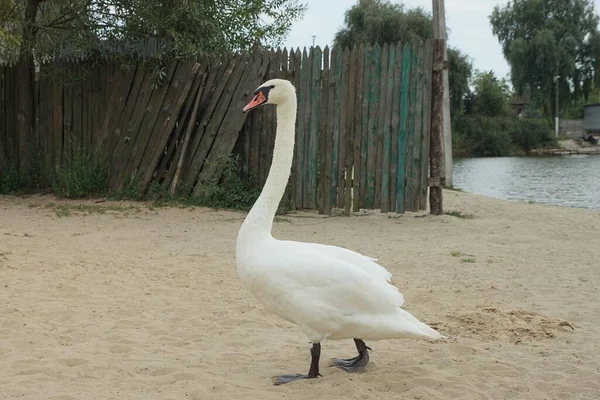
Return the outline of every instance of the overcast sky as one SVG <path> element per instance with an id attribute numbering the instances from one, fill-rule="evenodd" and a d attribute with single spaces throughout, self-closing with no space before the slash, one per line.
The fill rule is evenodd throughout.
<path id="1" fill-rule="evenodd" d="M 494 6 L 507 3 L 507 0 L 446 0 L 446 22 L 449 29 L 449 44 L 460 49 L 471 57 L 475 69 L 487 71 L 493 70 L 498 77 L 508 77 L 510 70 L 503 56 L 498 40 L 493 36 L 488 16 L 492 13 Z M 343 24 L 345 11 L 357 2 L 356 0 L 303 0 L 309 5 L 303 20 L 295 23 L 285 43 L 289 47 L 303 47 L 312 45 L 312 35 L 316 36 L 315 43 L 320 46 L 331 45 L 335 33 Z M 391 0 L 395 3 L 403 3 L 407 7 L 422 7 L 431 13 L 432 0 Z M 597 10 L 600 10 L 600 0 L 594 0 Z"/>

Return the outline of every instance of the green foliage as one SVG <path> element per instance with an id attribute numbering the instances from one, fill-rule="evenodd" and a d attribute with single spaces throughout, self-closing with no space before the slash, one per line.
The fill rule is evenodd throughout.
<path id="1" fill-rule="evenodd" d="M 481 116 L 462 116 L 455 119 L 453 129 L 453 152 L 459 156 L 494 157 L 499 157 L 527 153 L 532 149 L 550 146 L 554 144 L 554 138 L 552 134 L 552 128 L 547 120 L 509 117 L 498 117 L 492 118 Z"/>
<path id="2" fill-rule="evenodd" d="M 124 200 L 151 201 L 157 205 L 172 205 L 199 206 L 223 209 L 249 210 L 260 195 L 260 190 L 254 182 L 241 177 L 238 156 L 232 155 L 228 158 L 224 166 L 222 177 L 212 182 L 201 184 L 199 194 L 194 196 L 187 194 L 180 196 L 172 196 L 164 186 L 157 182 L 153 182 L 147 187 L 138 179 L 130 179 L 121 190 L 110 192 L 108 186 L 108 170 L 105 163 L 100 158 L 92 156 L 82 146 L 74 145 L 70 154 L 61 167 L 57 168 L 50 178 L 52 189 L 57 197 L 66 198 L 81 198 L 93 196 L 105 196 L 111 200 Z M 9 162 L 5 167 L 0 175 L 0 194 L 7 194 L 23 188 L 25 184 L 15 163 Z M 279 206 L 278 214 L 285 214 L 291 210 L 290 202 L 284 199 Z"/>
<path id="3" fill-rule="evenodd" d="M 18 56 L 18 52 L 21 44 L 20 36 L 17 32 L 18 27 L 13 24 L 9 24 L 8 21 L 19 19 L 17 3 L 16 5 L 13 0 L 0 0 L 0 61 L 7 60 L 16 60 Z"/>
<path id="4" fill-rule="evenodd" d="M 522 149 L 527 154 L 534 149 L 548 147 L 556 145 L 554 136 L 552 132 L 552 126 L 547 119 L 540 119 L 518 118 L 515 119 L 509 118 L 512 122 L 512 123 L 507 124 L 511 137 L 512 142 L 517 148 Z"/>
<path id="5" fill-rule="evenodd" d="M 596 14 L 592 0 L 522 0 L 510 2 L 502 7 L 496 6 L 490 18 L 494 34 L 498 37 L 503 49 L 504 55 L 511 67 L 511 79 L 516 92 L 520 94 L 528 92 L 535 99 L 544 99 L 541 103 L 546 115 L 554 115 L 554 77 L 560 75 L 560 98 L 563 104 L 574 98 L 587 97 L 595 81 L 596 86 L 600 84 L 600 35 L 598 28 L 600 17 Z"/>
<path id="6" fill-rule="evenodd" d="M 194 57 L 210 53 L 246 50 L 257 44 L 268 46 L 279 45 L 289 30 L 293 22 L 301 18 L 307 7 L 298 0 L 218 0 L 212 1 L 196 0 L 53 0 L 39 3 L 35 24 L 36 34 L 34 46 L 37 58 L 43 60 L 48 59 L 54 55 L 74 57 L 93 54 L 98 56 L 121 54 L 125 56 L 153 53 L 155 58 Z M 0 0 L 0 27 L 11 26 L 11 33 L 5 28 L 0 29 L 0 39 L 10 38 L 10 48 L 4 52 L 13 54 L 20 40 L 20 35 L 26 23 L 24 19 L 27 1 L 18 0 Z M 2 12 L 2 6 L 11 12 Z"/>
<path id="7" fill-rule="evenodd" d="M 448 48 L 449 72 L 449 84 L 451 115 L 458 115 L 463 111 L 464 99 L 469 91 L 469 82 L 472 75 L 472 64 L 470 59 L 467 55 L 462 53 L 459 49 L 453 48 Z"/>
<path id="8" fill-rule="evenodd" d="M 143 184 L 137 177 L 133 177 L 128 180 L 124 185 L 122 189 L 118 191 L 112 191 L 108 194 L 108 198 L 112 200 L 132 200 L 141 201 L 146 199 L 146 188 Z"/>
<path id="9" fill-rule="evenodd" d="M 432 17 L 421 8 L 411 9 L 406 10 L 402 4 L 395 4 L 385 0 L 358 0 L 360 1 L 345 12 L 345 27 L 339 29 L 335 36 L 334 44 L 344 47 L 350 47 L 364 43 L 372 44 L 377 43 L 381 44 L 385 43 L 406 42 L 416 39 L 427 39 L 433 37 L 433 28 Z"/>
<path id="10" fill-rule="evenodd" d="M 108 177 L 106 164 L 102 162 L 99 158 L 92 156 L 81 146 L 75 145 L 62 166 L 58 167 L 54 175 L 51 180 L 54 192 L 58 197 L 71 198 L 79 198 L 105 194 L 108 189 Z"/>
<path id="11" fill-rule="evenodd" d="M 489 117 L 497 117 L 506 113 L 510 92 L 508 85 L 504 79 L 498 80 L 492 71 L 488 72 L 481 72 L 477 71 L 472 83 L 474 89 L 473 104 L 473 113 Z"/>
<path id="12" fill-rule="evenodd" d="M 5 167 L 0 173 L 0 194 L 8 194 L 13 192 L 20 187 L 21 183 L 20 175 L 18 167 L 13 161 L 9 161 Z"/>
<path id="13" fill-rule="evenodd" d="M 193 196 L 190 201 L 197 205 L 215 208 L 249 210 L 257 199 L 260 194 L 260 190 L 250 182 L 241 178 L 240 173 L 239 158 L 235 156 L 231 156 L 227 161 L 224 170 L 222 178 L 217 181 L 201 184 L 199 192 L 197 196 Z"/>

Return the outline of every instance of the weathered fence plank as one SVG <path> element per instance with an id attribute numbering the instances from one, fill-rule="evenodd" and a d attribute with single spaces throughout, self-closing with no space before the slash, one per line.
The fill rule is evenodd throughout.
<path id="1" fill-rule="evenodd" d="M 290 176 L 290 208 L 295 209 L 299 207 L 297 206 L 299 197 L 298 190 L 298 184 L 297 184 L 299 177 L 297 164 L 298 158 L 298 148 L 295 146 L 292 164 L 292 170 Z M 289 79 L 294 85 L 297 91 L 300 86 L 299 84 L 300 80 L 301 58 L 299 51 L 292 48 L 289 53 L 289 66 L 288 73 Z M 296 122 L 295 137 L 294 139 L 296 143 L 298 139 L 298 119 Z"/>
<path id="2" fill-rule="evenodd" d="M 353 185 L 352 189 L 353 197 L 353 211 L 357 213 L 360 209 L 360 191 L 361 151 L 362 127 L 363 88 L 365 49 L 362 43 L 358 50 L 356 72 L 356 95 L 354 107 L 354 123 L 353 164 L 352 179 Z"/>
<path id="3" fill-rule="evenodd" d="M 384 114 L 386 90 L 385 85 L 387 81 L 387 66 L 389 54 L 389 46 L 387 43 L 383 45 L 379 62 L 380 75 L 379 80 L 377 83 L 379 87 L 379 107 L 377 113 L 377 127 L 376 134 L 377 138 L 375 180 L 375 187 L 374 208 L 381 208 L 382 171 L 383 161 L 384 133 Z"/>
<path id="4" fill-rule="evenodd" d="M 330 81 L 333 86 L 334 91 L 333 112 L 333 137 L 331 150 L 332 158 L 332 170 L 330 184 L 330 204 L 333 208 L 337 206 L 337 191 L 339 183 L 339 161 L 341 113 L 342 109 L 342 93 L 343 85 L 342 80 L 343 58 L 343 49 L 338 47 L 336 50 L 336 57 L 334 67 L 334 78 Z"/>
<path id="5" fill-rule="evenodd" d="M 366 208 L 375 208 L 375 191 L 376 179 L 377 159 L 378 137 L 378 126 L 380 102 L 379 94 L 380 88 L 379 84 L 381 69 L 380 71 L 381 48 L 377 43 L 373 49 L 369 67 L 370 68 L 369 101 L 368 140 L 367 167 L 367 175 Z"/>
<path id="6" fill-rule="evenodd" d="M 7 115 L 8 94 L 7 92 L 8 86 L 6 81 L 8 73 L 8 67 L 6 66 L 0 65 L 0 172 L 4 172 L 7 168 L 8 161 L 7 158 L 7 140 L 6 135 L 7 131 L 6 128 L 8 116 Z"/>
<path id="7" fill-rule="evenodd" d="M 395 51 L 395 45 L 391 45 L 388 50 L 388 54 L 387 65 L 383 66 L 386 70 L 386 79 L 382 81 L 382 93 L 384 93 L 383 102 L 384 106 L 382 114 L 383 138 L 383 143 L 382 164 L 381 169 L 382 173 L 381 178 L 381 212 L 385 213 L 389 212 L 390 206 L 390 197 L 391 147 L 392 143 L 391 136 L 391 127 L 392 111 L 394 83 Z"/>
<path id="8" fill-rule="evenodd" d="M 405 44 L 403 48 L 402 63 L 402 72 L 400 100 L 398 146 L 398 160 L 396 178 L 396 213 L 405 213 L 405 193 L 406 171 L 406 154 L 408 122 L 409 98 L 409 89 L 411 69 L 411 62 L 412 56 L 410 44 Z"/>
<path id="9" fill-rule="evenodd" d="M 412 207 L 416 194 L 416 189 L 415 185 L 419 185 L 413 160 L 415 155 L 415 140 L 416 134 L 415 130 L 416 114 L 416 95 L 418 91 L 417 84 L 417 70 L 418 50 L 411 42 L 411 69 L 409 89 L 409 103 L 408 126 L 408 130 L 406 152 L 406 177 L 405 208 L 406 211 L 414 211 Z"/>
<path id="10" fill-rule="evenodd" d="M 296 140 L 297 145 L 296 152 L 296 168 L 297 172 L 296 179 L 296 208 L 305 208 L 307 199 L 305 195 L 306 189 L 306 147 L 305 143 L 306 139 L 307 123 L 307 119 L 309 111 L 308 105 L 310 100 L 308 91 L 309 77 L 311 70 L 307 51 L 305 49 L 301 54 L 298 49 L 296 58 L 300 63 L 299 73 L 297 125 Z"/>
<path id="11" fill-rule="evenodd" d="M 53 165 L 55 169 L 62 164 L 63 158 L 63 85 L 58 80 L 54 80 L 53 83 L 52 98 L 53 122 L 52 127 L 53 147 L 54 151 L 53 158 Z M 63 62 L 56 66 L 59 67 L 63 65 Z"/>
<path id="12" fill-rule="evenodd" d="M 425 47 L 425 54 L 423 72 L 424 76 L 423 95 L 423 113 L 421 151 L 421 180 L 420 185 L 419 210 L 427 210 L 428 183 L 429 177 L 429 158 L 430 138 L 431 116 L 431 87 L 433 55 L 432 40 L 427 40 Z"/>
<path id="13" fill-rule="evenodd" d="M 321 84 L 322 52 L 319 46 L 311 50 L 311 73 L 310 94 L 311 98 L 310 111 L 310 131 L 308 147 L 307 184 L 307 188 L 308 208 L 313 209 L 317 209 L 317 184 L 318 170 L 319 132 L 321 107 L 321 99 L 320 92 Z"/>
<path id="14" fill-rule="evenodd" d="M 328 73 L 327 113 L 327 129 L 324 134 L 326 135 L 326 158 L 325 163 L 324 186 L 326 193 L 324 193 L 325 201 L 325 213 L 329 216 L 335 203 L 332 200 L 332 190 L 335 171 L 333 170 L 334 160 L 334 119 L 336 115 L 335 110 L 335 96 L 336 94 L 335 79 L 337 59 L 342 56 L 338 53 L 339 49 L 334 46 L 331 50 L 331 55 Z"/>
<path id="15" fill-rule="evenodd" d="M 319 176 L 318 199 L 318 212 L 321 214 L 330 214 L 330 209 L 326 209 L 328 202 L 326 199 L 328 195 L 329 183 L 325 177 L 326 176 L 327 154 L 327 144 L 328 104 L 329 82 L 329 48 L 327 45 L 323 51 L 323 68 L 321 72 L 321 111 L 319 131 Z"/>
<path id="16" fill-rule="evenodd" d="M 349 90 L 348 84 L 349 80 L 349 60 L 350 52 L 348 48 L 344 48 L 342 56 L 342 66 L 340 88 L 340 110 L 339 125 L 338 150 L 338 163 L 332 167 L 337 170 L 336 207 L 339 208 L 343 208 L 344 196 L 344 189 L 345 179 L 344 175 L 346 162 L 346 147 L 347 125 L 347 121 Z"/>
<path id="17" fill-rule="evenodd" d="M 362 107 L 361 143 L 360 154 L 360 181 L 359 186 L 360 190 L 359 195 L 361 208 L 366 208 L 367 178 L 367 159 L 369 143 L 369 95 L 371 86 L 370 77 L 370 64 L 373 51 L 371 47 L 366 47 L 364 55 L 363 96 Z"/>
<path id="18" fill-rule="evenodd" d="M 413 181 L 407 184 L 413 188 L 413 193 L 409 207 L 409 211 L 419 211 L 419 202 L 421 179 L 421 165 L 420 161 L 421 155 L 422 129 L 422 123 L 423 105 L 422 100 L 423 72 L 422 74 L 424 52 L 421 46 L 416 45 L 417 53 L 415 68 L 415 97 L 414 105 L 415 111 L 414 134 L 414 143 L 412 159 L 411 159 L 413 174 Z"/>
<path id="19" fill-rule="evenodd" d="M 346 119 L 346 142 L 344 174 L 345 174 L 344 191 L 343 205 L 345 215 L 349 215 L 352 208 L 352 187 L 354 156 L 354 142 L 356 115 L 356 111 L 355 106 L 356 102 L 357 70 L 357 59 L 358 49 L 354 46 L 350 54 L 348 78 L 348 99 Z"/>

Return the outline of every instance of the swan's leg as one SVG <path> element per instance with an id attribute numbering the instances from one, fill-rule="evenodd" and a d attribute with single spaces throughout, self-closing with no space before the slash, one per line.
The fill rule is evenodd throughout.
<path id="1" fill-rule="evenodd" d="M 369 357 L 368 350 L 371 350 L 365 343 L 362 339 L 354 339 L 359 355 L 353 358 L 349 359 L 332 359 L 331 365 L 339 368 L 347 372 L 362 372 L 366 367 L 369 361 Z"/>
<path id="2" fill-rule="evenodd" d="M 285 384 L 299 380 L 316 378 L 322 376 L 319 372 L 319 364 L 321 349 L 320 343 L 314 343 L 310 351 L 311 353 L 311 363 L 308 375 L 298 374 L 290 374 L 277 376 L 273 378 L 274 384 L 277 385 Z"/>

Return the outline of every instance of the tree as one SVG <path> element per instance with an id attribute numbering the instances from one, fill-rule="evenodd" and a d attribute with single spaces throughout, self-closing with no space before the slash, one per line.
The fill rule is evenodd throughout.
<path id="1" fill-rule="evenodd" d="M 433 38 L 433 21 L 431 15 L 421 8 L 406 9 L 402 4 L 397 4 L 384 0 L 360 0 L 345 12 L 345 27 L 339 29 L 334 38 L 334 44 L 339 46 L 346 47 L 358 46 L 362 43 L 373 44 L 404 42 L 415 40 L 425 40 Z M 458 114 L 462 108 L 462 100 L 467 91 L 472 69 L 468 56 L 454 48 L 448 48 L 449 64 L 449 88 L 451 99 L 451 110 L 453 114 Z"/>
<path id="2" fill-rule="evenodd" d="M 528 91 L 534 100 L 541 101 L 546 115 L 554 115 L 555 76 L 560 75 L 560 97 L 565 102 L 572 96 L 574 101 L 580 96 L 588 97 L 594 84 L 600 84 L 600 35 L 598 31 L 599 18 L 595 11 L 592 0 L 513 0 L 503 7 L 496 6 L 490 18 L 494 33 L 502 46 L 504 55 L 511 67 L 511 78 L 515 91 L 520 95 Z"/>
<path id="3" fill-rule="evenodd" d="M 432 17 L 421 8 L 405 10 L 404 6 L 400 4 L 393 4 L 388 1 L 380 0 L 360 0 L 345 13 L 345 26 L 335 34 L 334 44 L 344 47 L 350 47 L 361 43 L 378 44 L 397 42 L 405 42 L 415 39 L 427 39 L 433 37 L 433 26 Z"/>
<path id="4" fill-rule="evenodd" d="M 472 74 L 472 64 L 468 56 L 462 53 L 459 49 L 453 48 L 449 48 L 448 50 L 449 66 L 450 64 L 449 73 L 450 103 L 452 116 L 455 116 L 463 112 L 465 95 L 466 97 L 469 92 L 469 84 Z"/>
<path id="5" fill-rule="evenodd" d="M 473 80 L 472 85 L 474 89 L 472 98 L 473 110 L 474 113 L 488 117 L 497 117 L 505 114 L 510 94 L 510 90 L 507 83 L 504 79 L 499 80 L 492 71 L 486 72 L 481 72 L 477 71 Z"/>
<path id="6" fill-rule="evenodd" d="M 26 0 L 0 0 L 0 6 L 5 3 L 10 5 L 12 12 L 0 15 L 0 26 L 9 24 L 14 27 L 19 27 L 22 34 L 30 26 L 35 38 L 35 53 L 39 58 L 56 54 L 57 50 L 71 54 L 109 51 L 117 46 L 127 44 L 131 49 L 153 37 L 161 44 L 158 50 L 158 56 L 192 57 L 208 53 L 246 50 L 258 43 L 267 46 L 279 45 L 289 30 L 293 22 L 302 16 L 306 8 L 299 0 L 144 0 Z M 36 12 L 29 15 L 30 20 L 24 17 L 26 8 Z"/>

